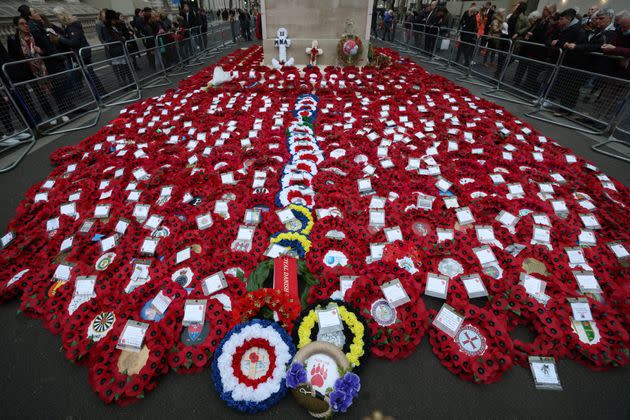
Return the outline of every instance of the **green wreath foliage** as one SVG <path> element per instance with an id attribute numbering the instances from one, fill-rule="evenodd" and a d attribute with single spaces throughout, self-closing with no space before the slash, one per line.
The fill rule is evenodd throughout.
<path id="1" fill-rule="evenodd" d="M 271 279 L 271 284 L 273 280 L 274 259 L 268 259 L 262 261 L 252 272 L 247 282 L 246 291 L 254 291 L 264 287 L 268 280 Z M 304 289 L 300 297 L 300 302 L 303 309 L 307 306 L 307 300 L 311 287 L 319 283 L 319 282 L 308 269 L 304 260 L 297 260 L 298 274 L 298 284 L 303 283 L 304 285 Z"/>

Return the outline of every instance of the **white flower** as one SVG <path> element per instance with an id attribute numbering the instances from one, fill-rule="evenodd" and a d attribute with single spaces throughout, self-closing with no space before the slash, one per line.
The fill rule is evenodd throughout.
<path id="1" fill-rule="evenodd" d="M 237 333 L 232 334 L 222 347 L 222 354 L 218 357 L 217 364 L 220 374 L 222 387 L 224 392 L 231 392 L 232 399 L 236 401 L 245 401 L 260 402 L 267 399 L 280 390 L 281 384 L 286 375 L 286 367 L 292 357 L 289 348 L 280 335 L 273 327 L 256 324 L 246 326 Z M 254 388 L 241 383 L 235 375 L 233 368 L 233 357 L 237 349 L 253 338 L 263 338 L 269 342 L 270 347 L 274 349 L 276 358 L 274 365 L 268 368 L 273 369 L 271 376 L 263 383 Z"/>

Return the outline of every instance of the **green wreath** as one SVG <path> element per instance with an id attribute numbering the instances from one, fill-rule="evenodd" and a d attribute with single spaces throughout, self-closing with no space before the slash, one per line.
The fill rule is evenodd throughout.
<path id="1" fill-rule="evenodd" d="M 361 39 L 355 35 L 351 34 L 344 34 L 340 40 L 337 46 L 337 56 L 339 61 L 345 65 L 356 65 L 360 61 L 363 51 L 363 47 Z M 349 54 L 346 50 L 346 43 L 350 41 L 354 42 L 357 51 L 353 54 Z M 352 50 L 355 48 L 351 48 Z"/>

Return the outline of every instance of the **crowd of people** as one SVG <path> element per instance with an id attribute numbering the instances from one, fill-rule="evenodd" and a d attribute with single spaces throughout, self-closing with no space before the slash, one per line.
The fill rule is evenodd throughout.
<path id="1" fill-rule="evenodd" d="M 569 51 L 563 64 L 591 71 L 630 79 L 628 60 L 619 59 L 615 60 L 587 57 L 583 54 L 595 52 L 608 56 L 630 58 L 630 11 L 616 12 L 612 9 L 592 5 L 582 17 L 573 7 L 559 12 L 555 4 L 547 4 L 541 12 L 535 11 L 527 13 L 527 2 L 521 0 L 509 11 L 487 2 L 480 6 L 473 2 L 456 23 L 443 3 L 434 1 L 418 10 L 408 11 L 401 19 L 406 42 L 420 43 L 423 37 L 425 50 L 433 51 L 435 44 L 434 34 L 448 35 L 449 31 L 457 31 L 459 41 L 456 61 L 462 61 L 466 66 L 470 64 L 475 45 L 478 40 L 483 48 L 483 65 L 497 67 L 497 72 L 501 71 L 504 64 L 501 59 L 505 55 L 496 53 L 509 49 L 512 44 L 520 44 L 518 54 L 541 60 L 558 56 L 558 49 Z M 379 31 L 383 40 L 393 40 L 398 20 L 393 10 L 388 10 L 375 17 L 374 30 Z M 543 49 L 530 46 L 529 43 L 542 45 Z"/>
<path id="2" fill-rule="evenodd" d="M 17 15 L 13 20 L 15 32 L 7 38 L 6 46 L 0 41 L 0 68 L 7 63 L 6 71 L 0 71 L 0 80 L 7 89 L 15 84 L 20 85 L 11 91 L 17 105 L 34 128 L 44 121 L 47 128 L 69 121 L 76 107 L 75 103 L 76 69 L 80 60 L 87 70 L 91 87 L 97 95 L 106 94 L 107 89 L 91 67 L 93 52 L 90 45 L 81 21 L 62 6 L 53 9 L 57 24 L 53 23 L 35 8 L 25 4 L 17 9 Z M 155 49 L 164 44 L 162 57 L 166 66 L 178 60 L 178 50 L 183 60 L 192 55 L 194 48 L 206 49 L 207 40 L 208 20 L 214 20 L 215 12 L 192 7 L 187 3 L 183 3 L 179 14 L 171 17 L 165 12 L 150 8 L 136 9 L 133 17 L 129 21 L 123 13 L 106 9 L 101 10 L 96 20 L 95 31 L 99 42 L 106 45 L 101 49 L 111 64 L 118 86 L 111 89 L 132 85 L 134 81 L 129 65 L 139 72 L 145 66 L 152 71 L 156 69 Z M 4 94 L 0 97 L 0 137 L 20 140 L 28 135 L 23 133 L 16 136 L 11 135 L 20 128 L 9 110 L 10 98 Z M 137 53 L 140 41 L 146 48 L 146 62 L 140 64 Z M 125 46 L 132 62 L 127 64 Z M 37 79 L 42 79 L 33 83 L 21 84 Z M 251 38 L 248 31 L 243 38 Z M 175 42 L 180 49 L 175 50 Z"/>
<path id="3" fill-rule="evenodd" d="M 393 10 L 383 10 L 373 15 L 372 32 L 386 40 L 393 40 L 400 20 L 406 43 L 412 42 L 429 52 L 449 47 L 443 41 L 453 33 L 457 33 L 457 49 L 455 60 L 469 66 L 478 42 L 483 57 L 481 65 L 494 68 L 496 79 L 500 76 L 506 65 L 507 51 L 529 60 L 521 59 L 513 76 L 516 85 L 537 86 L 544 74 L 536 62 L 556 63 L 560 52 L 564 50 L 562 65 L 630 80 L 630 12 L 591 6 L 583 16 L 571 8 L 559 12 L 555 4 L 547 4 L 541 12 L 535 11 L 527 13 L 527 2 L 519 1 L 510 12 L 488 2 L 480 6 L 473 2 L 458 20 L 450 14 L 443 1 L 434 1 L 420 9 L 397 15 Z M 257 39 L 262 39 L 262 19 L 258 9 L 206 11 L 184 2 L 176 16 L 148 7 L 137 9 L 129 21 L 123 13 L 106 9 L 101 10 L 96 22 L 96 34 L 111 62 L 119 86 L 128 86 L 134 83 L 129 64 L 139 72 L 144 65 L 153 71 L 156 67 L 155 51 L 160 48 L 162 61 L 166 67 L 193 55 L 193 49 L 206 49 L 208 22 L 215 19 L 230 22 L 232 41 L 252 39 L 252 28 Z M 0 41 L 0 66 L 12 62 L 28 61 L 8 66 L 0 75 L 3 86 L 24 82 L 76 68 L 78 55 L 87 69 L 92 88 L 99 94 L 106 89 L 91 68 L 91 49 L 81 49 L 90 45 L 80 21 L 61 6 L 54 9 L 57 25 L 29 5 L 21 5 L 14 20 L 15 33 L 8 37 L 6 47 Z M 71 77 L 60 76 L 52 83 L 34 83 L 20 92 L 16 101 L 32 125 L 36 126 L 43 121 L 52 126 L 69 120 L 66 111 L 75 109 Z M 581 85 L 594 83 L 592 78 L 582 76 L 573 78 L 558 96 L 565 108 L 575 105 Z M 5 137 L 14 132 L 14 122 L 5 111 L 9 99 L 0 96 L 0 134 Z M 137 61 L 139 41 L 146 47 L 145 64 Z M 126 63 L 124 44 L 132 63 Z M 75 55 L 59 55 L 71 51 Z"/>
<path id="4" fill-rule="evenodd" d="M 556 4 L 548 4 L 540 11 L 528 11 L 527 1 L 520 1 L 509 11 L 487 2 L 479 6 L 473 2 L 457 21 L 449 13 L 443 2 L 434 1 L 420 9 L 397 14 L 392 10 L 383 11 L 373 18 L 373 34 L 390 41 L 395 39 L 398 22 L 402 21 L 402 35 L 406 44 L 413 44 L 426 52 L 440 54 L 442 49 L 450 56 L 450 40 L 455 40 L 454 61 L 468 67 L 473 64 L 489 67 L 488 72 L 496 79 L 508 77 L 506 66 L 512 65 L 507 82 L 534 95 L 541 95 L 550 78 L 555 65 L 559 63 L 570 70 L 559 72 L 547 98 L 561 106 L 553 108 L 556 115 L 567 116 L 578 102 L 581 92 L 588 90 L 583 101 L 604 104 L 598 107 L 604 119 L 613 114 L 628 92 L 628 84 L 614 79 L 630 80 L 630 11 L 617 12 L 611 8 L 591 6 L 583 16 L 574 7 L 559 11 Z M 476 50 L 482 57 L 473 57 Z"/>
<path id="5" fill-rule="evenodd" d="M 251 32 L 253 27 L 255 35 L 257 40 L 262 40 L 262 16 L 257 8 L 253 8 L 250 12 L 246 9 L 229 9 L 225 8 L 213 12 L 218 20 L 229 21 L 231 29 L 231 34 L 233 42 L 237 42 L 239 33 L 243 40 L 248 41 L 252 40 Z"/>

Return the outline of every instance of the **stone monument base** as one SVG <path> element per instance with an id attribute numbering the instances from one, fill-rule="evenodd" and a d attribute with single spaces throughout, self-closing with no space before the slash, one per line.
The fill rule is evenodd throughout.
<path id="1" fill-rule="evenodd" d="M 337 65 L 337 44 L 346 31 L 346 20 L 352 20 L 352 33 L 358 36 L 363 44 L 363 52 L 358 65 L 368 65 L 367 57 L 373 0 L 263 0 L 260 5 L 263 12 L 263 33 L 264 65 L 271 66 L 271 60 L 278 57 L 278 48 L 274 47 L 274 41 L 278 27 L 283 27 L 287 29 L 291 45 L 287 50 L 287 58 L 294 57 L 294 65 L 309 65 L 310 58 L 304 50 L 310 47 L 313 40 L 318 40 L 319 48 L 323 50 L 323 54 L 317 57 L 317 66 Z"/>

